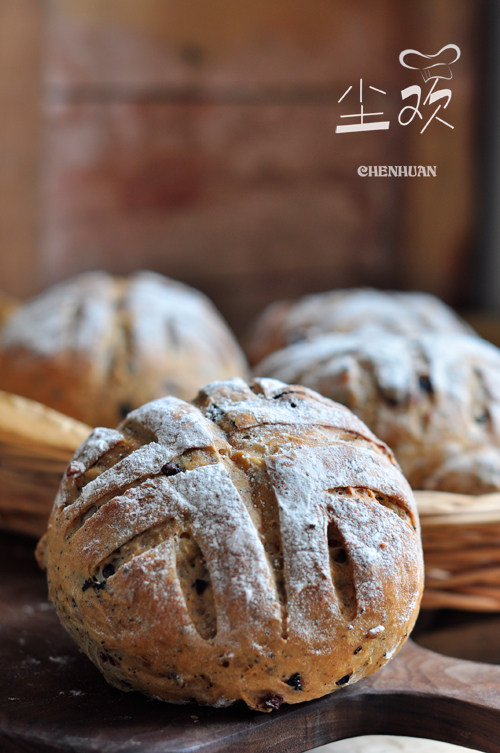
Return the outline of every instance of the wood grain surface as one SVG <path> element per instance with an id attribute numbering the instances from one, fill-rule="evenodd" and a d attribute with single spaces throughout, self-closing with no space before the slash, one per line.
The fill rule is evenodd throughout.
<path id="1" fill-rule="evenodd" d="M 173 706 L 132 693 L 126 695 L 108 686 L 93 665 L 79 652 L 59 624 L 53 608 L 47 601 L 45 579 L 33 560 L 33 540 L 5 534 L 0 539 L 0 749 L 4 753 L 47 753 L 67 751 L 74 753 L 189 753 L 299 753 L 330 741 L 358 735 L 386 733 L 430 737 L 494 753 L 500 752 L 500 667 L 444 657 L 408 642 L 395 659 L 375 676 L 325 698 L 293 707 L 285 707 L 269 715 L 252 712 L 241 706 L 220 710 L 190 706 Z"/>

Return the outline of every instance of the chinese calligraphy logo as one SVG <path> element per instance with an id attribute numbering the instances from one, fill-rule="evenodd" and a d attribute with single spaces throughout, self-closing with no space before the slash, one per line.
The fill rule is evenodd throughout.
<path id="1" fill-rule="evenodd" d="M 399 125 L 408 126 L 417 118 L 422 122 L 421 135 L 434 119 L 452 129 L 453 125 L 443 118 L 443 112 L 448 106 L 452 97 L 452 90 L 447 86 L 443 87 L 440 82 L 452 80 L 453 76 L 451 67 L 461 56 L 460 48 L 454 44 L 447 44 L 436 53 L 428 55 L 413 49 L 403 50 L 399 56 L 399 62 L 403 67 L 420 72 L 424 84 L 428 87 L 425 92 L 419 84 L 413 84 L 401 90 L 401 99 L 409 102 L 401 110 L 398 117 Z M 352 121 L 336 126 L 336 133 L 341 133 L 377 130 L 389 130 L 390 121 L 377 119 L 384 115 L 382 111 L 370 112 L 365 111 L 364 92 L 364 81 L 359 79 L 359 111 L 352 114 L 340 115 L 340 119 Z M 351 84 L 338 100 L 339 105 L 354 91 Z M 385 90 L 371 86 L 367 88 L 382 95 L 388 94 Z"/>

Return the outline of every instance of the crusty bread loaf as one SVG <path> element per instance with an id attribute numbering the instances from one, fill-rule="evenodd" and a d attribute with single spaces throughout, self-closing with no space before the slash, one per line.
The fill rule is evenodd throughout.
<path id="1" fill-rule="evenodd" d="M 388 661 L 400 647 L 414 624 L 422 589 L 422 556 L 414 497 L 390 452 L 350 411 L 305 388 L 265 379 L 250 383 L 235 379 L 208 385 L 191 404 L 170 396 L 147 404 L 130 414 L 117 430 L 96 429 L 76 453 L 65 474 L 51 516 L 48 531 L 38 548 L 39 561 L 47 571 L 49 594 L 65 627 L 113 686 L 126 690 L 135 689 L 172 702 L 197 702 L 221 707 L 242 698 L 250 707 L 264 711 L 321 696 L 367 676 Z"/>
<path id="2" fill-rule="evenodd" d="M 31 398 L 91 425 L 115 426 L 130 410 L 150 400 L 169 393 L 190 400 L 202 385 L 212 380 L 245 375 L 246 367 L 244 357 L 232 334 L 210 301 L 201 292 L 152 272 L 138 272 L 127 279 L 115 278 L 103 272 L 92 272 L 78 276 L 51 288 L 18 309 L 8 320 L 0 333 L 0 388 Z"/>
<path id="3" fill-rule="evenodd" d="M 247 337 L 247 351 L 251 362 L 255 364 L 271 353 L 293 343 L 311 339 L 321 334 L 354 332 L 362 328 L 376 327 L 392 333 L 410 335 L 428 332 L 470 332 L 471 328 L 440 300 L 429 294 L 417 292 L 384 291 L 367 288 L 354 289 L 343 289 L 308 295 L 296 301 L 280 301 L 270 305 L 255 322 Z"/>
<path id="4" fill-rule="evenodd" d="M 372 331 L 367 338 L 366 333 L 325 335 L 310 342 L 298 343 L 273 354 L 256 367 L 256 374 L 304 384 L 349 407 L 380 437 L 392 448 L 410 484 L 416 489 L 431 489 L 470 494 L 479 494 L 500 490 L 500 350 L 477 336 L 462 334 L 427 334 L 411 338 Z"/>

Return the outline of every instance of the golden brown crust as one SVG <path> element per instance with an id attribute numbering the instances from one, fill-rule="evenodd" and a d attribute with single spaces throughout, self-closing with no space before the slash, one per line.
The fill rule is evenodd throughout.
<path id="1" fill-rule="evenodd" d="M 206 386 L 191 405 L 169 396 L 135 410 L 117 430 L 96 429 L 78 451 L 65 474 L 39 554 L 48 576 L 49 592 L 63 624 L 112 685 L 125 689 L 134 688 L 169 701 L 225 705 L 241 698 L 252 708 L 268 711 L 284 702 L 295 703 L 324 695 L 375 671 L 399 649 L 415 622 L 422 586 L 422 558 L 414 496 L 389 451 L 350 411 L 305 388 L 270 380 L 243 381 L 235 379 Z"/>
<path id="2" fill-rule="evenodd" d="M 0 388 L 31 398 L 91 425 L 115 426 L 130 410 L 149 400 L 169 393 L 190 400 L 202 385 L 212 380 L 246 375 L 245 360 L 233 336 L 209 300 L 198 291 L 154 273 L 139 272 L 126 279 L 114 278 L 102 271 L 84 274 L 53 287 L 19 308 L 7 321 L 0 334 Z"/>
<path id="3" fill-rule="evenodd" d="M 429 294 L 417 292 L 384 291 L 367 288 L 354 289 L 342 289 L 309 295 L 294 301 L 281 301 L 271 304 L 254 323 L 247 338 L 246 349 L 251 363 L 256 364 L 271 353 L 298 342 L 310 340 L 322 334 L 355 332 L 367 327 L 378 328 L 390 333 L 409 335 L 428 332 L 471 332 L 471 328 L 440 300 Z"/>

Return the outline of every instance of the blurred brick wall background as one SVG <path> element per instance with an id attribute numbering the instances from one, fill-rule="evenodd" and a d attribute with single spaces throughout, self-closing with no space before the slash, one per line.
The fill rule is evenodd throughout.
<path id="1" fill-rule="evenodd" d="M 475 220 L 478 68 L 481 44 L 482 3 L 465 0 L 378 1 L 284 0 L 245 2 L 186 0 L 78 0 L 1 0 L 0 15 L 0 288 L 23 296 L 77 271 L 99 267 L 122 273 L 139 267 L 155 269 L 204 289 L 239 331 L 271 299 L 334 287 L 364 284 L 428 289 L 454 302 L 461 295 L 469 273 Z M 397 124 L 403 86 L 419 82 L 397 63 L 400 50 L 409 47 L 432 53 L 451 41 L 462 47 L 462 60 L 454 67 L 453 98 L 449 111 L 455 130 L 435 124 L 423 135 Z M 388 92 L 383 102 L 384 116 L 391 120 L 390 131 L 340 135 L 334 131 L 343 107 L 336 102 L 349 84 L 358 85 L 359 78 Z M 359 164 L 438 164 L 437 180 L 362 179 L 355 173 Z M 377 110 L 380 104 L 371 94 L 366 107 Z"/>

